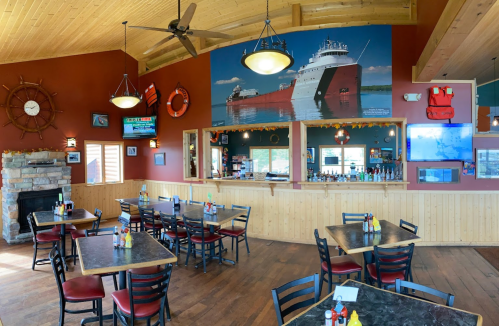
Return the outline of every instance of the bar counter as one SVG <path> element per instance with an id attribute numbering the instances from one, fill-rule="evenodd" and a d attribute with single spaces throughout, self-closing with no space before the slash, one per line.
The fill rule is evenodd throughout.
<path id="1" fill-rule="evenodd" d="M 231 179 L 213 178 L 210 179 L 199 179 L 199 181 L 215 183 L 218 193 L 220 192 L 220 184 L 228 184 L 230 185 L 235 184 L 258 185 L 264 186 L 264 188 L 267 184 L 270 188 L 272 196 L 274 196 L 274 189 L 277 184 L 289 185 L 293 183 L 290 181 L 284 181 L 262 180 L 251 180 Z"/>

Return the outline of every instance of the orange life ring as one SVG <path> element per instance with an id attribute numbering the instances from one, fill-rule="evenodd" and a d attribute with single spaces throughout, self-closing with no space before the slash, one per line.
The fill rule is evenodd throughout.
<path id="1" fill-rule="evenodd" d="M 211 143 L 216 143 L 218 140 L 220 132 L 216 131 L 214 136 L 211 137 L 210 140 Z"/>
<path id="2" fill-rule="evenodd" d="M 171 93 L 168 99 L 167 104 L 167 110 L 171 117 L 180 117 L 185 114 L 185 113 L 190 105 L 188 92 L 183 88 L 182 87 L 178 87 Z M 177 95 L 181 95 L 183 98 L 183 104 L 181 108 L 177 111 L 173 110 L 172 105 L 173 98 Z"/>
<path id="3" fill-rule="evenodd" d="M 342 130 L 344 137 L 345 135 L 345 140 L 339 140 L 339 135 L 340 130 L 339 129 L 335 135 L 335 140 L 338 144 L 342 145 L 346 144 L 350 140 L 350 136 L 348 132 L 346 130 Z"/>

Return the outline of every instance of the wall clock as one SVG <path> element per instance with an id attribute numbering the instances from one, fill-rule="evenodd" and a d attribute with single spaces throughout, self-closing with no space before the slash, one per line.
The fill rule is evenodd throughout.
<path id="1" fill-rule="evenodd" d="M 391 137 L 388 136 L 384 138 L 385 143 L 389 143 L 391 141 Z"/>
<path id="2" fill-rule="evenodd" d="M 20 84 L 11 90 L 7 86 L 2 85 L 9 93 L 6 103 L 2 105 L 6 110 L 9 121 L 3 125 L 4 127 L 12 123 L 15 126 L 22 131 L 20 138 L 22 139 L 26 132 L 39 134 L 40 139 L 42 139 L 42 131 L 51 126 L 56 129 L 54 122 L 56 114 L 64 111 L 56 110 L 52 97 L 58 94 L 56 93 L 51 94 L 41 86 L 42 80 L 38 83 L 25 82 L 21 76 Z"/>

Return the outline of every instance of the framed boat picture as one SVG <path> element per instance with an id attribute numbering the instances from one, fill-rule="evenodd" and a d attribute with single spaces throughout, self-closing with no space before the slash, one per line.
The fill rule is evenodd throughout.
<path id="1" fill-rule="evenodd" d="M 162 153 L 154 153 L 154 164 L 157 165 L 165 165 L 165 154 L 164 152 Z"/>
<path id="2" fill-rule="evenodd" d="M 314 164 L 315 162 L 315 148 L 311 147 L 307 147 L 307 164 Z"/>
<path id="3" fill-rule="evenodd" d="M 109 115 L 104 113 L 94 113 L 96 112 L 92 113 L 92 127 L 97 128 L 108 128 L 109 126 Z"/>
<path id="4" fill-rule="evenodd" d="M 499 179 L 499 149 L 476 149 L 476 179 Z"/>

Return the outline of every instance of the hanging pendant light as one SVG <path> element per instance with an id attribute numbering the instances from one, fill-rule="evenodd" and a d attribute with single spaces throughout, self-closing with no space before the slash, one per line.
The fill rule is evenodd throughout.
<path id="1" fill-rule="evenodd" d="M 265 21 L 265 25 L 253 52 L 249 53 L 244 52 L 241 61 L 242 65 L 247 68 L 252 70 L 257 73 L 265 75 L 274 74 L 289 68 L 294 64 L 294 60 L 287 50 L 287 46 L 285 40 L 280 40 L 270 23 L 269 17 L 268 0 L 267 1 L 267 18 Z M 261 49 L 256 49 L 260 43 Z M 275 42 L 272 33 L 277 40 Z M 262 37 L 266 31 L 266 36 Z"/>
<path id="2" fill-rule="evenodd" d="M 111 95 L 110 102 L 120 108 L 125 109 L 131 108 L 142 102 L 142 97 L 133 85 L 131 81 L 129 81 L 128 76 L 126 72 L 127 68 L 126 61 L 127 63 L 126 40 L 126 27 L 127 21 L 122 23 L 125 28 L 125 71 L 124 76 L 122 80 L 115 93 Z M 124 83 L 124 89 L 121 96 L 116 96 L 122 85 Z M 133 88 L 134 92 L 130 93 L 128 86 L 129 82 L 132 88 Z"/>

